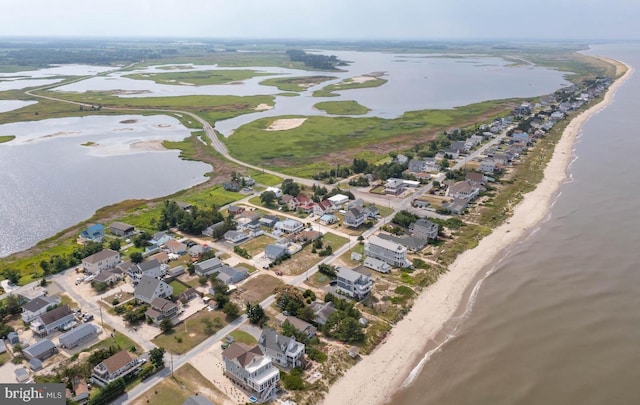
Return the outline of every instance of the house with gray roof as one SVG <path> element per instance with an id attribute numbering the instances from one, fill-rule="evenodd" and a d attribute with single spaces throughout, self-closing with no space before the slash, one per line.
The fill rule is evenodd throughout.
<path id="1" fill-rule="evenodd" d="M 109 228 L 111 233 L 112 234 L 116 236 L 125 237 L 131 235 L 135 232 L 135 227 L 132 225 L 120 222 L 115 222 L 111 224 Z"/>
<path id="2" fill-rule="evenodd" d="M 223 265 L 222 261 L 217 258 L 213 258 L 197 263 L 194 266 L 195 273 L 199 276 L 208 276 L 218 271 Z"/>
<path id="3" fill-rule="evenodd" d="M 24 383 L 28 381 L 30 377 L 27 371 L 24 367 L 21 367 L 14 370 L 15 377 L 17 382 L 22 383 Z"/>
<path id="4" fill-rule="evenodd" d="M 239 243 L 249 238 L 249 234 L 241 231 L 232 230 L 228 230 L 224 235 L 225 240 L 232 243 Z"/>
<path id="5" fill-rule="evenodd" d="M 136 299 L 149 304 L 156 298 L 167 298 L 173 294 L 173 287 L 161 280 L 145 275 L 144 274 L 134 289 L 134 295 Z"/>
<path id="6" fill-rule="evenodd" d="M 43 367 L 42 361 L 37 358 L 32 358 L 28 363 L 29 368 L 33 371 L 38 371 L 42 369 Z"/>
<path id="7" fill-rule="evenodd" d="M 411 265 L 407 259 L 407 248 L 399 243 L 387 240 L 379 236 L 373 235 L 365 242 L 365 256 L 372 257 L 384 261 L 392 266 L 401 267 L 410 267 Z"/>
<path id="8" fill-rule="evenodd" d="M 43 314 L 35 318 L 30 324 L 30 329 L 39 336 L 46 336 L 58 329 L 70 323 L 74 320 L 74 312 L 70 310 L 69 305 L 63 305 L 46 312 Z"/>
<path id="9" fill-rule="evenodd" d="M 319 325 L 324 325 L 327 321 L 330 315 L 334 313 L 337 310 L 332 302 L 323 303 L 325 302 L 314 301 L 310 306 L 314 313 L 315 318 L 315 322 Z"/>
<path id="10" fill-rule="evenodd" d="M 391 270 L 391 266 L 387 263 L 381 260 L 377 259 L 373 257 L 366 257 L 364 261 L 364 267 L 383 273 L 389 273 Z"/>
<path id="11" fill-rule="evenodd" d="M 140 368 L 143 363 L 134 354 L 129 352 L 126 350 L 122 350 L 116 353 L 94 367 L 91 379 L 92 382 L 102 387 L 103 387 L 117 379 L 132 373 L 136 370 Z"/>
<path id="12" fill-rule="evenodd" d="M 288 369 L 302 366 L 302 358 L 305 352 L 305 345 L 296 341 L 294 337 L 289 337 L 279 334 L 273 329 L 265 327 L 259 339 L 258 344 L 263 353 L 278 365 Z"/>
<path id="13" fill-rule="evenodd" d="M 281 244 L 270 244 L 265 247 L 265 257 L 270 260 L 274 261 L 286 255 L 287 253 L 287 247 Z"/>
<path id="14" fill-rule="evenodd" d="M 437 239 L 439 229 L 438 225 L 426 219 L 419 219 L 408 227 L 412 232 L 413 236 L 419 238 L 427 240 L 433 240 Z"/>
<path id="15" fill-rule="evenodd" d="M 113 268 L 117 266 L 120 261 L 120 253 L 116 251 L 109 249 L 105 249 L 101 251 L 82 259 L 82 266 L 86 271 L 92 274 L 96 274 L 101 271 Z"/>
<path id="16" fill-rule="evenodd" d="M 301 231 L 304 227 L 303 223 L 299 221 L 292 219 L 288 218 L 275 224 L 274 229 L 278 230 L 285 233 L 295 233 Z"/>
<path id="17" fill-rule="evenodd" d="M 40 360 L 44 360 L 54 355 L 57 351 L 56 346 L 48 339 L 44 339 L 34 344 L 23 349 L 22 352 L 25 358 L 29 360 L 36 358 Z"/>
<path id="18" fill-rule="evenodd" d="M 113 271 L 117 269 L 113 269 L 111 270 L 106 270 L 101 272 L 97 275 L 95 277 L 92 281 L 95 282 L 102 282 L 108 284 L 113 284 L 123 279 L 123 274 L 119 271 Z"/>
<path id="19" fill-rule="evenodd" d="M 179 307 L 174 303 L 170 301 L 160 297 L 154 298 L 151 302 L 151 307 L 147 310 L 145 314 L 147 318 L 151 319 L 151 321 L 157 324 L 166 319 L 171 319 L 178 315 L 179 311 Z"/>
<path id="20" fill-rule="evenodd" d="M 340 293 L 359 300 L 367 296 L 371 290 L 373 285 L 373 282 L 370 275 L 363 274 L 344 267 L 338 267 L 337 278 L 337 287 L 336 292 Z"/>
<path id="21" fill-rule="evenodd" d="M 237 283 L 247 278 L 248 276 L 248 270 L 242 266 L 234 267 L 229 266 L 225 264 L 219 269 L 219 271 L 216 276 L 217 279 L 223 282 L 228 285 Z"/>
<path id="22" fill-rule="evenodd" d="M 50 297 L 39 297 L 26 303 L 21 306 L 23 311 L 21 317 L 24 322 L 29 323 L 37 317 L 45 313 L 54 306 L 60 304 L 61 300 L 60 296 L 54 296 Z"/>
<path id="23" fill-rule="evenodd" d="M 365 222 L 365 217 L 364 210 L 358 207 L 354 207 L 346 211 L 344 219 L 344 224 L 350 227 L 357 228 Z"/>
<path id="24" fill-rule="evenodd" d="M 309 338 L 311 338 L 317 334 L 317 328 L 309 323 L 301 319 L 294 316 L 287 316 L 280 314 L 275 318 L 281 327 L 284 322 L 289 322 L 297 331 L 304 334 Z"/>
<path id="25" fill-rule="evenodd" d="M 193 395 L 185 400 L 182 405 L 215 405 L 205 397 L 201 395 Z"/>
<path id="26" fill-rule="evenodd" d="M 273 228 L 278 221 L 280 220 L 277 216 L 273 215 L 265 215 L 259 219 L 259 224 L 263 226 L 265 226 L 269 228 Z"/>
<path id="27" fill-rule="evenodd" d="M 157 259 L 153 259 L 140 263 L 136 266 L 138 267 L 137 276 L 139 278 L 143 276 L 147 276 L 157 278 L 163 277 L 168 269 L 168 266 L 161 263 Z"/>
<path id="28" fill-rule="evenodd" d="M 277 383 L 280 378 L 280 373 L 278 369 L 273 366 L 272 359 L 257 345 L 252 347 L 238 342 L 233 342 L 222 352 L 222 356 L 224 363 L 224 375 L 251 393 L 259 397 L 262 403 L 268 399 L 275 392 Z"/>
<path id="29" fill-rule="evenodd" d="M 80 345 L 93 339 L 98 335 L 98 327 L 90 323 L 85 323 L 59 336 L 58 338 L 60 347 L 70 349 Z"/>

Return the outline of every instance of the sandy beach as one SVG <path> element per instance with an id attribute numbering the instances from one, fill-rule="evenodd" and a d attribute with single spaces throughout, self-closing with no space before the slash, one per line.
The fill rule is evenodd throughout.
<path id="1" fill-rule="evenodd" d="M 472 283 L 514 243 L 524 237 L 548 215 L 550 205 L 560 186 L 567 178 L 567 168 L 571 160 L 574 142 L 583 124 L 591 117 L 610 104 L 617 90 L 634 71 L 628 65 L 626 73 L 613 83 L 601 102 L 574 118 L 567 126 L 544 173 L 544 178 L 535 190 L 525 195 L 508 222 L 495 229 L 490 235 L 481 240 L 478 246 L 460 255 L 445 274 L 433 285 L 424 290 L 407 316 L 395 326 L 382 344 L 371 355 L 366 356 L 331 387 L 323 403 L 327 405 L 356 403 L 379 404 L 387 402 L 393 393 L 401 387 L 413 369 L 424 356 L 428 349 L 439 347 L 446 338 L 444 331 L 448 320 L 457 315 L 461 304 L 466 306 L 468 291 Z M 620 68 L 623 64 L 608 59 Z"/>
<path id="2" fill-rule="evenodd" d="M 264 130 L 268 131 L 281 131 L 296 128 L 302 125 L 308 118 L 290 118 L 288 119 L 278 119 L 272 122 L 269 127 Z"/>

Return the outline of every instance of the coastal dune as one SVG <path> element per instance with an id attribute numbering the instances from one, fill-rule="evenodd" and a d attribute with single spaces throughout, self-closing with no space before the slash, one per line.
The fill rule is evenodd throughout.
<path id="1" fill-rule="evenodd" d="M 495 229 L 491 234 L 481 240 L 478 246 L 461 254 L 438 281 L 424 290 L 416 300 L 412 309 L 392 330 L 379 347 L 346 372 L 342 378 L 331 387 L 323 402 L 327 405 L 340 404 L 382 404 L 388 401 L 395 391 L 410 381 L 433 350 L 437 350 L 451 336 L 451 332 L 446 330 L 448 321 L 458 314 L 466 311 L 466 296 L 471 285 L 512 245 L 527 235 L 548 215 L 551 203 L 561 185 L 567 178 L 567 168 L 571 160 L 574 142 L 582 126 L 587 120 L 610 104 L 617 90 L 634 71 L 630 66 L 626 66 L 626 73 L 612 84 L 601 102 L 575 117 L 566 127 L 544 172 L 544 178 L 534 191 L 527 193 L 515 209 L 512 217 L 504 224 Z M 623 70 L 625 65 L 617 61 L 608 60 Z M 412 371 L 419 362 L 419 366 Z M 459 309 L 462 304 L 465 308 Z"/>

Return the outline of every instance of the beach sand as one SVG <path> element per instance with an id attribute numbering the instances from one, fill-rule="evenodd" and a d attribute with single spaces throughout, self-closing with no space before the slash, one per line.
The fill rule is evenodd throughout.
<path id="1" fill-rule="evenodd" d="M 291 118 L 289 119 L 278 119 L 272 122 L 269 127 L 264 130 L 268 131 L 278 131 L 287 130 L 299 127 L 308 119 L 306 118 Z"/>
<path id="2" fill-rule="evenodd" d="M 535 190 L 525 195 L 508 222 L 498 227 L 488 236 L 481 240 L 478 246 L 461 254 L 438 281 L 424 290 L 415 302 L 410 312 L 395 326 L 382 344 L 370 355 L 365 357 L 355 366 L 348 370 L 342 378 L 331 387 L 323 403 L 327 405 L 340 404 L 382 404 L 389 400 L 392 394 L 402 386 L 413 369 L 423 357 L 428 348 L 438 347 L 444 339 L 442 335 L 448 321 L 459 312 L 459 305 L 466 305 L 465 297 L 471 284 L 511 245 L 525 236 L 548 215 L 550 205 L 560 186 L 567 178 L 567 168 L 572 158 L 573 144 L 583 124 L 592 116 L 610 104 L 616 91 L 633 72 L 628 65 L 625 75 L 613 83 L 601 102 L 574 118 L 567 126 L 544 173 L 544 178 Z"/>

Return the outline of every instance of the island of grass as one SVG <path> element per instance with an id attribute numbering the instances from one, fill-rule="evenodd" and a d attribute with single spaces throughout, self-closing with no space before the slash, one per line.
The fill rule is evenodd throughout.
<path id="1" fill-rule="evenodd" d="M 82 143 L 81 146 L 89 147 L 98 145 L 96 143 L 92 141 L 87 141 L 89 142 Z"/>
<path id="2" fill-rule="evenodd" d="M 260 82 L 261 85 L 277 87 L 279 90 L 287 92 L 301 92 L 312 86 L 322 83 L 329 80 L 335 79 L 335 77 L 329 76 L 304 76 L 300 77 L 272 78 Z"/>
<path id="3" fill-rule="evenodd" d="M 332 97 L 337 95 L 332 92 L 352 89 L 380 87 L 388 81 L 379 77 L 383 74 L 381 73 L 374 73 L 370 74 L 344 79 L 340 83 L 327 85 L 322 89 L 314 92 L 313 97 Z"/>
<path id="4" fill-rule="evenodd" d="M 0 144 L 12 141 L 16 137 L 13 135 L 6 135 L 4 136 L 0 136 Z"/>
<path id="5" fill-rule="evenodd" d="M 371 110 L 364 106 L 353 100 L 348 100 L 346 101 L 331 101 L 321 102 L 314 105 L 315 108 L 325 111 L 329 114 L 336 115 L 361 115 L 365 114 Z"/>
<path id="6" fill-rule="evenodd" d="M 152 80 L 160 84 L 185 85 L 195 85 L 197 86 L 226 84 L 245 80 L 260 76 L 270 75 L 270 73 L 263 73 L 252 70 L 224 70 L 202 71 L 177 72 L 157 73 L 135 74 L 124 75 L 124 77 L 137 80 Z"/>
<path id="7" fill-rule="evenodd" d="M 366 152 L 382 155 L 399 148 L 434 139 L 438 133 L 454 125 L 463 127 L 510 113 L 522 100 L 515 99 L 482 102 L 448 110 L 425 110 L 408 112 L 395 119 L 385 119 L 377 117 L 368 117 L 356 118 L 351 117 L 293 116 L 268 117 L 251 122 L 237 129 L 232 136 L 224 140 L 231 154 L 242 161 L 288 174 L 311 178 L 320 171 L 326 170 L 336 163 L 350 164 L 353 158 L 359 153 Z M 294 123 L 297 125 L 274 125 L 272 124 Z"/>

